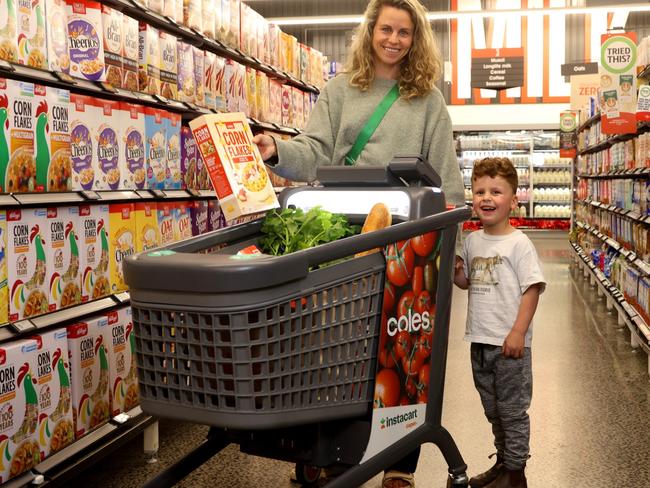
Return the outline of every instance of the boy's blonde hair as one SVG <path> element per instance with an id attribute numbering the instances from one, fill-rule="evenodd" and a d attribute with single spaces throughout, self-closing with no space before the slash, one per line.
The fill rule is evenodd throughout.
<path id="1" fill-rule="evenodd" d="M 516 194 L 518 183 L 518 174 L 513 164 L 509 158 L 503 157 L 489 157 L 475 161 L 473 168 L 471 181 L 474 182 L 475 180 L 484 176 L 494 177 L 499 176 L 503 177 L 508 183 L 512 189 L 514 195 Z"/>
<path id="2" fill-rule="evenodd" d="M 373 32 L 382 7 L 387 6 L 404 10 L 408 12 L 414 25 L 413 42 L 407 54 L 402 62 L 398 81 L 401 97 L 408 99 L 419 96 L 423 96 L 432 91 L 441 73 L 441 55 L 433 34 L 431 26 L 426 16 L 427 10 L 416 0 L 371 0 L 364 14 L 364 20 L 357 28 L 350 55 L 345 70 L 350 76 L 350 85 L 366 91 L 374 79 L 374 57 L 372 43 Z"/>

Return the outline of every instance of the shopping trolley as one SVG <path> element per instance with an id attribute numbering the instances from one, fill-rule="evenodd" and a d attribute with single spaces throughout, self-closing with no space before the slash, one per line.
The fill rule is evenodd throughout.
<path id="1" fill-rule="evenodd" d="M 320 167 L 317 177 L 322 186 L 284 189 L 279 197 L 281 207 L 311 208 L 317 205 L 329 211 L 344 213 L 351 223 L 362 223 L 374 203 L 385 202 L 394 218 L 392 227 L 357 235 L 282 256 L 237 254 L 259 241 L 262 219 L 223 229 L 128 258 L 125 263 L 125 277 L 130 289 L 142 410 L 150 415 L 211 425 L 208 437 L 198 448 L 148 482 L 147 487 L 171 486 L 228 445 L 236 442 L 242 452 L 295 463 L 297 479 L 305 485 L 316 481 L 321 467 L 339 468 L 343 472 L 326 485 L 335 488 L 359 486 L 423 443 L 432 442 L 439 447 L 449 467 L 448 486 L 467 487 L 466 466 L 449 432 L 441 426 L 441 417 L 457 225 L 471 216 L 468 207 L 447 210 L 438 175 L 420 157 L 402 157 L 381 168 Z M 386 250 L 360 257 L 354 254 L 374 248 Z"/>

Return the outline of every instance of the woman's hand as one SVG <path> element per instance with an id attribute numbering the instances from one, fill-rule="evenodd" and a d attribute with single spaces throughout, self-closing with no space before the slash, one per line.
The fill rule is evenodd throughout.
<path id="1" fill-rule="evenodd" d="M 257 145 L 261 155 L 262 159 L 266 161 L 268 159 L 276 155 L 277 155 L 277 148 L 275 142 L 273 138 L 267 135 L 263 134 L 259 134 L 253 137 L 253 142 Z"/>

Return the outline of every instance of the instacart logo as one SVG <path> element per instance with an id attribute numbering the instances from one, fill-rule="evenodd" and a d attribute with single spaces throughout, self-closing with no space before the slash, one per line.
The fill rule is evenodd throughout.
<path id="1" fill-rule="evenodd" d="M 412 411 L 390 417 L 385 417 L 380 420 L 381 427 L 379 428 L 383 429 L 399 425 L 405 422 L 417 419 L 417 410 L 412 410 Z"/>

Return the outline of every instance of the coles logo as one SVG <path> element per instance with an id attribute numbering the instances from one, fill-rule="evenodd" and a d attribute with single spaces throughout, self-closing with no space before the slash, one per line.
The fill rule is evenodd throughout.
<path id="1" fill-rule="evenodd" d="M 0 349 L 0 365 L 5 364 L 6 360 L 6 352 L 4 349 Z"/>
<path id="2" fill-rule="evenodd" d="M 416 333 L 422 330 L 427 331 L 431 329 L 430 313 L 427 310 L 420 314 L 409 307 L 408 313 L 406 315 L 402 315 L 398 318 L 393 317 L 387 320 L 387 331 L 389 336 L 391 337 L 395 336 L 398 332 L 407 331 L 410 333 Z"/>

